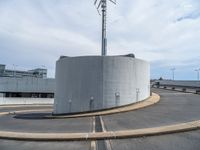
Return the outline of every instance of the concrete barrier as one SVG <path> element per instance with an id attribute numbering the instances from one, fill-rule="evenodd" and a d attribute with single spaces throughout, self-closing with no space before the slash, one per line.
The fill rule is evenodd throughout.
<path id="1" fill-rule="evenodd" d="M 18 105 L 22 104 L 21 105 L 38 104 L 52 104 L 54 103 L 54 99 L 52 98 L 12 98 L 0 97 L 0 105 L 16 105 L 14 104 Z"/>
<path id="2" fill-rule="evenodd" d="M 200 94 L 200 81 L 181 81 L 165 80 L 157 80 L 159 81 L 155 81 L 152 83 L 152 87 L 161 88 L 163 87 L 165 89 L 175 90 L 178 91 L 187 92 L 191 93 Z"/>

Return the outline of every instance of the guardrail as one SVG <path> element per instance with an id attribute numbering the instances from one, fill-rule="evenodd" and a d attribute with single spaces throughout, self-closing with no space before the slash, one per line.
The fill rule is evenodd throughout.
<path id="1" fill-rule="evenodd" d="M 191 92 L 196 94 L 200 94 L 200 87 L 190 86 L 177 85 L 163 84 L 152 84 L 152 87 L 156 88 L 160 88 L 167 89 L 176 90 L 184 92 Z M 191 91 L 192 90 L 194 91 Z"/>

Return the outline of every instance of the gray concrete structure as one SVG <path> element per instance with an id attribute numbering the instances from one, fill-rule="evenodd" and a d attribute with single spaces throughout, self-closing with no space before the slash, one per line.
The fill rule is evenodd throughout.
<path id="1" fill-rule="evenodd" d="M 31 77 L 25 77 L 19 78 L 15 77 L 0 77 L 0 105 L 19 104 L 53 104 L 54 100 L 55 83 L 55 79 L 47 79 Z"/>
<path id="2" fill-rule="evenodd" d="M 30 77 L 16 78 L 4 77 L 0 77 L 0 93 L 13 93 L 11 92 L 17 93 L 21 92 L 22 93 L 54 93 L 55 87 L 55 79 L 48 79 L 38 78 Z"/>
<path id="3" fill-rule="evenodd" d="M 62 114 L 76 112 L 80 112 L 103 109 L 130 104 L 139 101 L 146 99 L 150 96 L 150 68 L 149 63 L 145 62 L 145 61 L 128 56 L 87 56 L 83 57 L 62 57 L 57 61 L 56 66 L 56 87 L 54 107 L 54 114 Z"/>
<path id="4" fill-rule="evenodd" d="M 154 82 L 159 82 L 160 85 L 167 85 L 182 86 L 187 86 L 196 87 L 200 87 L 200 81 L 190 80 L 158 80 Z"/>
<path id="5" fill-rule="evenodd" d="M 38 68 L 31 70 L 25 71 L 13 69 L 14 70 L 6 69 L 6 65 L 0 64 L 0 77 L 30 77 L 43 78 L 47 78 L 47 69 L 39 68 Z"/>
<path id="6" fill-rule="evenodd" d="M 41 68 L 25 71 L 15 70 L 10 70 L 6 69 L 6 65 L 1 65 L 0 63 L 0 105 L 15 104 L 52 104 L 54 100 L 53 97 L 54 97 L 55 85 L 55 79 L 46 78 L 47 76 L 47 69 L 41 69 Z"/>
<path id="7" fill-rule="evenodd" d="M 54 98 L 27 98 L 19 97 L 21 98 L 17 97 L 1 97 L 1 92 L 0 95 L 0 105 L 16 105 L 21 104 L 25 105 L 36 104 L 53 104 L 54 102 Z"/>

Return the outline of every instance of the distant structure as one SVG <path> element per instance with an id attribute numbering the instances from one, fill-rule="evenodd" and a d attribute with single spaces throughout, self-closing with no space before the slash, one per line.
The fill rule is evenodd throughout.
<path id="1" fill-rule="evenodd" d="M 54 96 L 55 83 L 55 79 L 53 79 L 47 78 L 47 69 L 38 68 L 36 69 L 26 71 L 16 70 L 12 70 L 6 69 L 6 65 L 0 64 L 0 104 L 4 104 L 8 102 L 10 99 L 8 98 L 53 98 Z M 20 101 L 18 102 L 22 102 L 24 101 Z"/>
<path id="2" fill-rule="evenodd" d="M 107 8 L 107 0 L 99 0 L 95 0 L 94 3 L 94 4 L 97 8 L 98 13 L 100 14 L 98 15 L 102 15 L 102 56 L 106 56 L 107 54 L 107 44 L 106 29 L 106 24 Z M 109 1 L 113 3 L 114 4 L 116 4 L 116 0 L 108 0 Z M 101 13 L 100 11 L 101 8 Z"/>
<path id="3" fill-rule="evenodd" d="M 43 78 L 47 78 L 47 69 L 38 68 L 36 69 L 26 71 L 16 70 L 12 69 L 14 70 L 6 69 L 6 65 L 2 64 L 0 64 L 0 77 L 16 77 L 20 78 L 21 77 L 28 77 Z"/>

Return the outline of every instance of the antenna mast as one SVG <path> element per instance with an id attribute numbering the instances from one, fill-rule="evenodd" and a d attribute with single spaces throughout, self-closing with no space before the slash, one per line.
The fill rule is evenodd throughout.
<path id="1" fill-rule="evenodd" d="M 94 4 L 97 8 L 97 10 L 100 16 L 101 14 L 102 16 L 102 43 L 101 45 L 102 53 L 101 52 L 102 56 L 106 56 L 107 54 L 107 44 L 106 29 L 106 24 L 107 8 L 107 0 L 100 0 L 95 0 Z M 108 0 L 109 1 L 113 3 L 114 4 L 116 4 L 116 0 Z M 102 12 L 100 14 L 100 8 Z"/>

